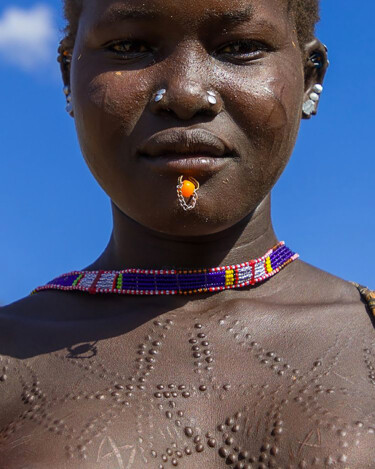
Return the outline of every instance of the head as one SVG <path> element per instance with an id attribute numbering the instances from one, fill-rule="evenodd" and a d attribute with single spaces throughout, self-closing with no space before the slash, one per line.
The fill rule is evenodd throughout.
<path id="1" fill-rule="evenodd" d="M 63 79 L 72 91 L 74 117 L 82 152 L 91 171 L 117 207 L 125 214 L 148 229 L 177 236 L 201 236 L 225 230 L 249 216 L 267 196 L 286 166 L 294 147 L 303 113 L 302 107 L 316 84 L 322 84 L 327 65 L 326 49 L 313 35 L 318 16 L 318 0 L 198 0 L 194 1 L 150 0 L 140 3 L 133 0 L 66 0 L 67 34 L 60 51 L 68 54 L 69 60 L 62 60 Z M 177 202 L 176 187 L 179 175 L 192 176 L 200 182 L 199 198 L 196 209 L 185 213 Z M 189 146 L 197 158 L 169 154 L 176 145 L 186 153 Z M 203 150 L 211 139 L 212 147 L 221 147 L 220 156 L 212 154 L 213 149 Z M 156 103 L 155 97 L 159 89 L 167 90 L 162 99 Z M 208 91 L 214 94 L 216 102 L 210 104 Z"/>

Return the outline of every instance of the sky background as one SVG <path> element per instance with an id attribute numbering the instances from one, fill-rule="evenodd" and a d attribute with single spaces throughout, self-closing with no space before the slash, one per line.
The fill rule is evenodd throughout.
<path id="1" fill-rule="evenodd" d="M 0 6 L 0 81 L 1 97 L 0 126 L 1 151 L 0 158 L 0 306 L 9 303 L 28 294 L 35 287 L 64 272 L 82 268 L 94 260 L 105 247 L 111 233 L 111 217 L 109 200 L 96 183 L 83 162 L 76 139 L 73 120 L 65 113 L 65 103 L 56 60 L 56 50 L 63 26 L 60 0 L 2 0 Z M 374 244 L 375 222 L 374 205 L 375 157 L 374 150 L 375 66 L 373 40 L 375 2 L 354 2 L 350 0 L 322 0 L 322 19 L 317 34 L 328 45 L 331 64 L 317 117 L 302 123 L 300 135 L 292 160 L 273 192 L 273 218 L 277 234 L 306 261 L 343 278 L 375 287 L 375 253 Z"/>

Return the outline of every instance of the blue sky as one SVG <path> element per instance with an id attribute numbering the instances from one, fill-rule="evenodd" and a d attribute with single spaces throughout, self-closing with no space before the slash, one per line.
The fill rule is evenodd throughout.
<path id="1" fill-rule="evenodd" d="M 64 112 L 65 104 L 58 72 L 55 49 L 63 26 L 60 0 L 2 0 L 0 7 L 0 87 L 2 91 L 0 136 L 2 145 L 0 168 L 0 306 L 28 294 L 35 287 L 64 272 L 84 267 L 97 257 L 109 239 L 111 228 L 110 204 L 106 196 L 93 180 L 82 159 L 75 135 L 73 120 Z M 351 0 L 322 0 L 322 20 L 317 33 L 329 47 L 331 65 L 326 82 L 318 116 L 308 122 L 303 122 L 299 139 L 291 162 L 274 191 L 273 200 L 273 216 L 277 234 L 306 261 L 343 278 L 360 282 L 375 288 L 375 253 L 374 244 L 375 222 L 374 206 L 375 154 L 374 150 L 375 66 L 373 46 L 375 2 L 360 2 L 360 8 Z"/>

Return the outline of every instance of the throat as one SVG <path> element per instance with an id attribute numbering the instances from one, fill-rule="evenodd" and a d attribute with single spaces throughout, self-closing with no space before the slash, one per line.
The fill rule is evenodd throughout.
<path id="1" fill-rule="evenodd" d="M 218 267 L 243 263 L 262 256 L 279 242 L 274 232 L 270 214 L 270 197 L 267 197 L 257 208 L 254 212 L 234 226 L 221 232 L 199 237 L 184 238 L 167 235 L 149 230 L 130 218 L 113 205 L 113 232 L 109 243 L 103 254 L 84 270 L 122 270 L 127 268 L 168 270 L 179 269 L 196 269 Z"/>

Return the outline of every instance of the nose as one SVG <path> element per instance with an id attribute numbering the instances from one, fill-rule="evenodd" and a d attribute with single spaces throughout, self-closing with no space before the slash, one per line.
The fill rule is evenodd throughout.
<path id="1" fill-rule="evenodd" d="M 180 120 L 190 120 L 197 116 L 205 116 L 214 117 L 222 111 L 223 107 L 223 102 L 220 95 L 214 88 L 207 84 L 207 78 L 208 74 L 196 69 L 196 62 L 190 58 L 187 63 L 181 63 L 181 59 L 174 62 L 174 68 L 166 73 L 167 79 L 160 83 L 159 87 L 155 91 L 151 100 L 151 109 L 154 114 L 166 114 L 171 115 Z"/>

